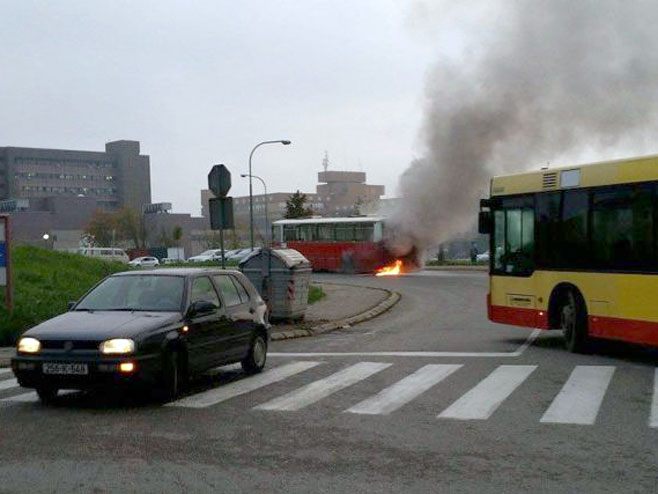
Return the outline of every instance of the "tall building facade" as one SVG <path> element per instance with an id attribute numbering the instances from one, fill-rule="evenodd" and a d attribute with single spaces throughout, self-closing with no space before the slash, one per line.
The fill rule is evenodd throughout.
<path id="1" fill-rule="evenodd" d="M 149 156 L 140 154 L 140 145 L 138 141 L 121 140 L 107 143 L 103 152 L 16 147 L 0 147 L 0 200 L 13 199 L 40 199 L 50 197 L 86 197 L 94 199 L 97 207 L 108 210 L 115 210 L 122 207 L 130 207 L 141 211 L 143 205 L 151 203 L 150 166 Z"/>

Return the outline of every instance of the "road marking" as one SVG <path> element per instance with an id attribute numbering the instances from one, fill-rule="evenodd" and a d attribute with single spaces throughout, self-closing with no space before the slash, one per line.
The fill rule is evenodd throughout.
<path id="1" fill-rule="evenodd" d="M 0 374 L 10 373 L 13 370 L 10 368 L 0 368 Z"/>
<path id="2" fill-rule="evenodd" d="M 649 426 L 653 428 L 658 427 L 658 367 L 654 373 L 654 384 L 652 402 L 651 409 L 651 413 L 649 422 Z"/>
<path id="3" fill-rule="evenodd" d="M 36 392 L 35 391 L 24 393 L 7 398 L 1 399 L 0 402 L 11 402 L 28 403 L 39 402 L 40 400 Z M 69 394 L 78 392 L 80 390 L 60 390 L 57 396 L 60 397 Z"/>
<path id="4" fill-rule="evenodd" d="M 493 358 L 518 357 L 522 355 L 543 330 L 539 329 L 535 329 L 518 349 L 512 352 L 432 352 L 420 351 L 376 352 L 301 352 L 297 353 L 281 352 L 268 352 L 268 357 L 291 357 L 295 358 L 306 357 L 345 357 L 349 356 L 370 357 L 438 357 Z"/>
<path id="5" fill-rule="evenodd" d="M 615 366 L 576 366 L 570 376 L 539 422 L 549 423 L 591 425 L 595 423 L 600 407 L 615 370 Z"/>
<path id="6" fill-rule="evenodd" d="M 3 380 L 5 381 L 0 381 L 0 390 L 5 390 L 19 386 L 18 383 L 17 379 L 13 378 L 14 379 Z"/>
<path id="7" fill-rule="evenodd" d="M 536 369 L 537 365 L 501 365 L 482 381 L 440 414 L 437 418 L 446 418 L 462 420 L 481 420 L 488 419 L 492 414 L 513 391 Z"/>
<path id="8" fill-rule="evenodd" d="M 389 414 L 411 401 L 444 379 L 463 366 L 461 365 L 451 365 L 431 364 L 425 366 L 377 394 L 361 402 L 345 411 L 350 413 L 375 415 L 380 414 Z"/>
<path id="9" fill-rule="evenodd" d="M 311 383 L 296 390 L 277 398 L 256 407 L 253 409 L 262 410 L 295 411 L 312 404 L 328 396 L 367 378 L 368 377 L 387 368 L 393 364 L 387 363 L 361 362 L 344 369 L 327 377 Z"/>
<path id="10" fill-rule="evenodd" d="M 167 404 L 166 406 L 197 408 L 204 408 L 277 382 L 312 368 L 320 364 L 320 362 L 306 361 L 294 362 L 267 370 L 260 374 L 248 377 L 195 395 L 189 396 Z"/>

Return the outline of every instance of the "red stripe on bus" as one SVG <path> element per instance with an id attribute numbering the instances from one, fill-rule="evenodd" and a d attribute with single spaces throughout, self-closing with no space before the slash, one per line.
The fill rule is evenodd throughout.
<path id="1" fill-rule="evenodd" d="M 489 305 L 489 319 L 493 322 L 511 325 L 545 329 L 549 329 L 548 318 L 546 311 L 531 309 L 512 307 Z"/>
<path id="2" fill-rule="evenodd" d="M 589 316 L 589 334 L 594 337 L 618 340 L 634 343 L 658 346 L 658 322 L 636 320 L 597 316 Z"/>
<path id="3" fill-rule="evenodd" d="M 658 322 L 647 321 L 597 316 L 588 316 L 589 325 L 588 332 L 591 337 L 623 341 L 631 343 L 658 346 Z M 545 329 L 549 329 L 549 323 L 546 311 L 531 309 L 491 305 L 488 298 L 488 311 L 489 319 L 493 322 L 511 325 Z"/>

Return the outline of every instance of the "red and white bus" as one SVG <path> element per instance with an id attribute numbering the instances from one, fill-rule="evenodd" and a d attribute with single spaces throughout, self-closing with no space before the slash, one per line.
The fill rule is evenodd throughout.
<path id="1" fill-rule="evenodd" d="M 285 219 L 273 222 L 273 245 L 298 250 L 310 261 L 315 271 L 324 271 L 358 273 L 374 272 L 395 260 L 384 246 L 384 217 L 345 217 L 336 218 Z"/>

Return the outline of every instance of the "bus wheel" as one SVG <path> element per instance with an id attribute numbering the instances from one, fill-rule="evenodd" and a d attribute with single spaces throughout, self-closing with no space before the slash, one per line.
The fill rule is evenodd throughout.
<path id="1" fill-rule="evenodd" d="M 574 353 L 582 353 L 586 350 L 588 329 L 587 324 L 587 316 L 585 307 L 579 295 L 570 290 L 565 293 L 564 300 L 560 309 L 560 326 L 563 332 L 567 350 Z"/>

